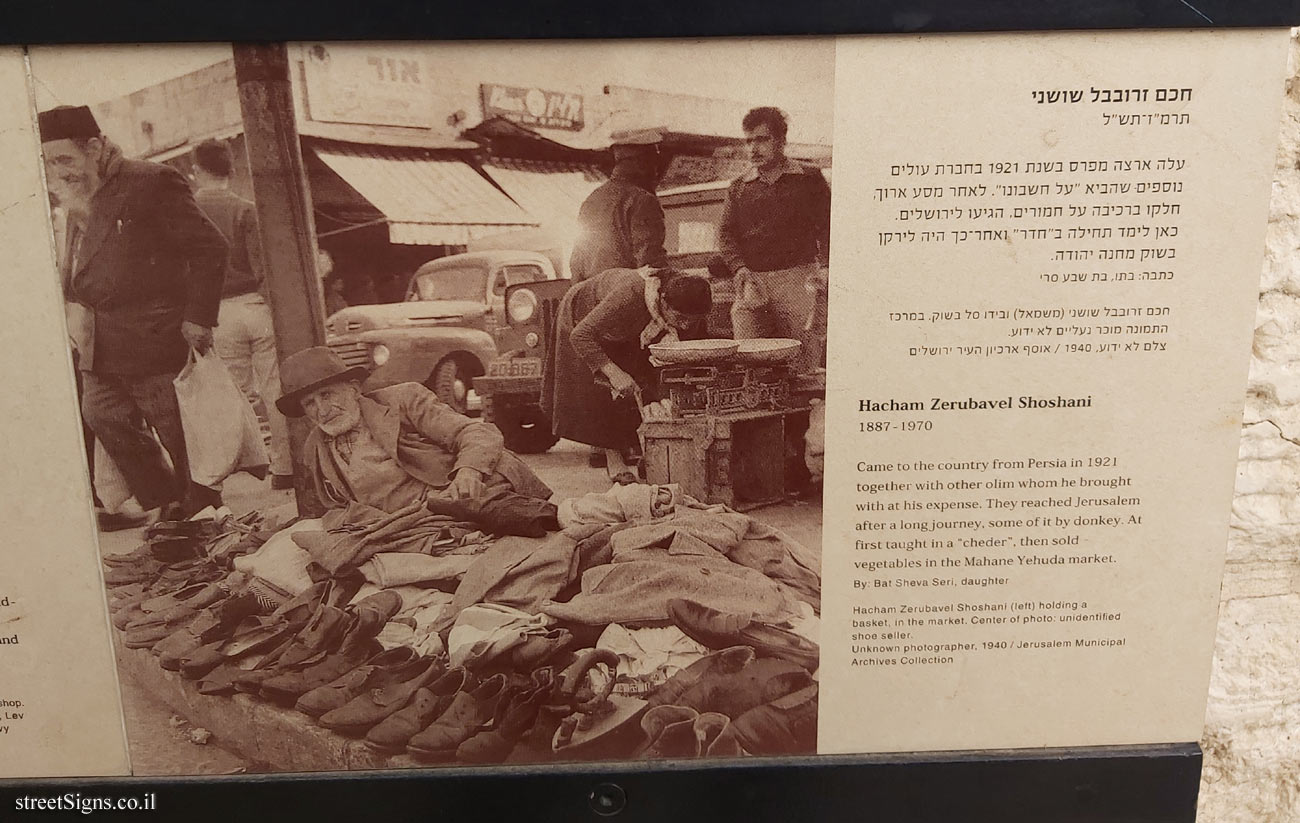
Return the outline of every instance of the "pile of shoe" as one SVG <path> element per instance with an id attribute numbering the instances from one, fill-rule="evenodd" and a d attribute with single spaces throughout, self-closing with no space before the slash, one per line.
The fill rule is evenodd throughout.
<path id="1" fill-rule="evenodd" d="M 340 735 L 359 739 L 380 755 L 407 755 L 419 762 L 497 763 L 511 761 L 761 755 L 810 753 L 816 750 L 818 646 L 787 628 L 718 612 L 686 599 L 669 602 L 669 617 L 680 631 L 710 651 L 646 695 L 613 694 L 621 659 L 609 649 L 578 648 L 570 628 L 556 627 L 528 633 L 505 653 L 452 666 L 446 654 L 426 656 L 405 645 L 384 649 L 377 638 L 404 606 L 400 594 L 385 590 L 359 598 L 361 578 L 325 579 L 278 605 L 268 603 L 248 577 L 230 570 L 234 558 L 255 548 L 265 539 L 252 522 L 212 521 L 156 523 L 137 552 L 106 558 L 112 620 L 127 648 L 152 650 L 162 668 L 178 672 L 206 695 L 244 694 L 303 714 Z"/>

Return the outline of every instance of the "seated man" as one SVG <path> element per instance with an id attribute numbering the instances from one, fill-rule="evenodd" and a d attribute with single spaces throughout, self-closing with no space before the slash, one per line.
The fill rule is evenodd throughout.
<path id="1" fill-rule="evenodd" d="M 363 367 L 349 367 L 328 347 L 314 347 L 294 354 L 281 364 L 283 395 L 275 404 L 286 417 L 307 417 L 316 425 L 305 442 L 305 467 L 323 503 L 339 509 L 354 501 L 391 513 L 419 503 L 431 511 L 471 522 L 495 533 L 540 536 L 559 528 L 549 488 L 514 454 L 504 449 L 502 436 L 494 426 L 459 415 L 421 384 L 405 383 L 363 394 L 360 386 L 367 373 Z"/>

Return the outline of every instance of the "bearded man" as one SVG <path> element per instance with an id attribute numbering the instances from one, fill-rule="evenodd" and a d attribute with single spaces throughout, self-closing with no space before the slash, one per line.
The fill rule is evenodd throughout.
<path id="1" fill-rule="evenodd" d="M 84 308 L 84 321 L 72 329 L 83 390 L 82 417 L 115 463 L 140 506 L 165 518 L 185 516 L 221 501 L 219 493 L 191 482 L 183 429 L 172 381 L 185 364 L 191 348 L 201 353 L 212 347 L 228 247 L 219 230 L 198 208 L 183 175 L 166 165 L 129 159 L 101 133 L 92 112 L 85 106 L 62 106 L 39 114 L 38 120 L 50 199 L 68 214 L 67 243 L 62 274 L 66 299 Z M 156 432 L 175 470 L 169 469 L 157 441 L 138 423 L 141 419 Z"/>
<path id="2" fill-rule="evenodd" d="M 307 417 L 315 426 L 304 443 L 305 464 L 319 497 L 328 507 L 343 508 L 355 501 L 392 514 L 419 502 L 432 512 L 471 522 L 495 533 L 540 536 L 559 529 L 555 506 L 547 502 L 553 492 L 515 455 L 504 448 L 502 434 L 493 426 L 458 414 L 420 383 L 405 383 L 363 394 L 365 368 L 348 366 L 328 347 L 314 347 L 296 353 L 281 363 L 281 382 L 285 392 L 276 405 L 287 418 Z"/>

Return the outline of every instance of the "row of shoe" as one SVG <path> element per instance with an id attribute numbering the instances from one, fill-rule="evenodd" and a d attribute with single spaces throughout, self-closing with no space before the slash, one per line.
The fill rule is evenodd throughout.
<path id="1" fill-rule="evenodd" d="M 207 695 L 245 694 L 304 713 L 324 728 L 363 740 L 376 754 L 408 754 L 421 762 L 503 763 L 523 744 L 528 758 L 579 758 L 596 751 L 602 757 L 678 757 L 812 753 L 816 744 L 817 684 L 809 673 L 817 667 L 817 645 L 782 627 L 717 612 L 687 600 L 671 602 L 670 617 L 686 634 L 715 651 L 675 675 L 643 701 L 610 697 L 619 661 L 614 653 L 592 649 L 572 652 L 573 636 L 563 627 L 532 636 L 504 655 L 470 669 L 449 666 L 445 656 L 426 657 L 407 647 L 381 648 L 376 635 L 402 607 L 399 595 L 383 591 L 352 603 L 360 582 L 325 581 L 272 610 L 254 594 L 241 574 L 229 572 L 202 548 L 213 545 L 214 535 L 203 527 L 186 526 L 156 530 L 135 557 L 118 556 L 108 571 L 129 571 L 110 592 L 113 621 L 128 648 L 151 648 L 163 669 L 177 671 Z M 609 671 L 598 694 L 587 673 L 601 664 Z M 573 745 L 585 737 L 606 747 Z M 164 544 L 165 563 L 153 546 Z"/>
<path id="2" fill-rule="evenodd" d="M 106 555 L 103 559 L 106 585 L 112 589 L 139 584 L 139 588 L 154 588 L 160 577 L 182 578 L 193 569 L 193 564 L 207 561 L 229 569 L 235 556 L 253 551 L 264 542 L 266 535 L 258 533 L 249 523 L 256 518 L 251 515 L 242 520 L 206 518 L 201 520 L 161 521 L 146 529 L 144 542 L 132 553 Z M 210 550 L 220 542 L 220 551 Z"/>

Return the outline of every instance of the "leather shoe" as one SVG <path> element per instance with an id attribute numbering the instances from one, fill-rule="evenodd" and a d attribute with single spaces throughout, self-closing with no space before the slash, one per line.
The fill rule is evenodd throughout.
<path id="1" fill-rule="evenodd" d="M 348 736 L 361 736 L 387 717 L 405 707 L 417 690 L 429 684 L 444 671 L 443 663 L 437 658 L 421 658 L 411 665 L 415 673 L 405 670 L 389 679 L 381 686 L 362 693 L 343 706 L 326 713 L 319 718 L 320 725 Z"/>
<path id="2" fill-rule="evenodd" d="M 743 753 L 729 717 L 718 713 L 708 712 L 701 714 L 688 706 L 662 705 L 648 711 L 640 720 L 647 739 L 635 756 L 641 758 L 671 758 L 713 756 L 739 756 Z"/>
<path id="3" fill-rule="evenodd" d="M 754 621 L 748 616 L 724 613 L 693 601 L 676 599 L 667 602 L 668 616 L 685 634 L 708 648 L 717 649 L 743 645 L 753 647 L 758 655 L 783 658 L 815 672 L 819 664 L 819 648 L 817 644 L 791 631 L 769 624 Z"/>
<path id="4" fill-rule="evenodd" d="M 534 671 L 566 650 L 573 645 L 574 637 L 568 629 L 556 628 L 541 634 L 527 636 L 522 643 L 509 650 L 506 656 L 512 671 L 525 672 Z"/>
<path id="5" fill-rule="evenodd" d="M 505 762 L 522 737 L 535 726 L 542 708 L 550 699 L 556 683 L 553 671 L 547 667 L 534 672 L 531 684 L 499 700 L 497 710 L 489 727 L 459 744 L 456 751 L 456 759 L 461 762 L 485 764 Z"/>
<path id="6" fill-rule="evenodd" d="M 291 704 L 300 711 L 315 718 L 344 706 L 368 689 L 373 689 L 423 670 L 427 663 L 410 647 L 399 647 L 367 656 L 340 671 L 352 658 L 341 654 L 298 673 L 283 674 L 262 683 L 261 693 L 263 697 L 274 702 Z M 322 682 L 321 678 L 336 672 L 335 676 Z M 355 654 L 364 650 L 358 647 Z"/>
<path id="7" fill-rule="evenodd" d="M 696 661 L 674 675 L 648 697 L 647 704 L 650 709 L 660 705 L 679 704 L 681 696 L 687 691 L 706 678 L 722 676 L 740 670 L 754 660 L 756 654 L 752 648 L 740 646 L 714 652 Z"/>
<path id="8" fill-rule="evenodd" d="M 785 755 L 815 753 L 817 746 L 818 685 L 814 684 L 749 710 L 737 718 L 732 725 L 735 735 L 746 752 L 757 755 Z"/>
<path id="9" fill-rule="evenodd" d="M 146 524 L 149 516 L 146 512 L 132 513 L 112 513 L 100 510 L 97 514 L 97 522 L 99 530 L 105 532 L 116 532 L 140 527 Z"/>
<path id="10" fill-rule="evenodd" d="M 262 609 L 255 595 L 247 592 L 231 596 L 202 611 L 191 621 L 154 646 L 154 651 L 159 654 L 159 665 L 165 670 L 178 671 L 181 659 L 200 646 L 228 637 L 242 621 L 259 613 Z"/>
<path id="11" fill-rule="evenodd" d="M 399 592 L 384 590 L 368 596 L 347 608 L 357 616 L 357 624 L 351 633 L 357 636 L 374 637 L 380 632 L 386 623 L 390 620 L 402 609 L 403 601 Z"/>
<path id="12" fill-rule="evenodd" d="M 738 672 L 704 678 L 681 695 L 677 704 L 691 707 L 700 712 L 717 712 L 730 717 L 738 717 L 750 709 L 808 686 L 815 682 L 807 671 L 791 662 L 775 658 L 757 658 Z"/>
<path id="13" fill-rule="evenodd" d="M 238 631 L 229 638 L 199 647 L 182 658 L 179 667 L 182 677 L 189 679 L 200 679 L 226 661 L 238 659 L 246 655 L 269 649 L 282 642 L 299 627 L 276 623 L 266 623 L 250 618 L 242 624 L 243 630 Z"/>
<path id="14" fill-rule="evenodd" d="M 407 751 L 417 759 L 429 761 L 445 761 L 454 758 L 460 744 L 474 735 L 495 715 L 499 703 L 506 690 L 507 681 L 504 675 L 498 674 L 484 681 L 471 691 L 458 692 L 445 712 L 427 728 L 412 737 L 407 746 Z"/>
<path id="15" fill-rule="evenodd" d="M 403 751 L 412 737 L 426 728 L 447 710 L 457 693 L 470 689 L 476 684 L 474 678 L 463 667 L 453 667 L 429 686 L 418 689 L 407 706 L 386 718 L 367 732 L 365 742 L 368 748 L 380 753 L 395 753 Z"/>

